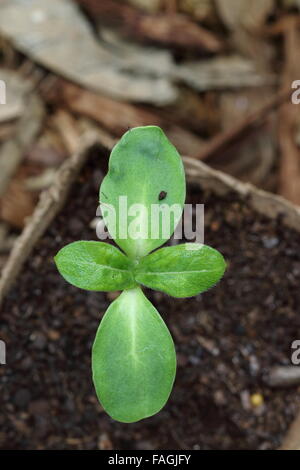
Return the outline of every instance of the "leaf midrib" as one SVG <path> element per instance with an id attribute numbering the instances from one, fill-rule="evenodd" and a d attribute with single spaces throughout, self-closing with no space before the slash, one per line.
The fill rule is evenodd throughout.
<path id="1" fill-rule="evenodd" d="M 170 271 L 145 271 L 138 271 L 137 270 L 136 275 L 140 274 L 159 275 L 169 275 L 188 274 L 203 273 L 220 271 L 220 269 L 213 269 L 209 270 L 205 269 L 206 270 L 196 270 L 178 271 L 174 271 L 176 272 Z"/>
<path id="2" fill-rule="evenodd" d="M 109 269 L 114 271 L 118 271 L 127 273 L 131 273 L 133 271 L 130 269 L 125 269 L 117 268 L 107 265 L 100 264 L 93 261 L 90 262 L 86 261 L 80 261 L 77 265 L 92 266 L 96 266 L 96 267 Z"/>

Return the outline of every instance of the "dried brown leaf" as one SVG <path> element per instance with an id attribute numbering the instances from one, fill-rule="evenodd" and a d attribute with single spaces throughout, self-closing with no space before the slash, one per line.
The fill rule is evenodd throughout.
<path id="1" fill-rule="evenodd" d="M 157 125 L 163 128 L 182 154 L 191 155 L 197 153 L 202 145 L 202 140 L 197 136 L 188 130 L 176 125 L 164 118 L 159 114 L 131 104 L 116 101 L 104 96 L 97 95 L 67 82 L 59 83 L 58 88 L 59 92 L 57 99 L 60 103 L 64 102 L 69 109 L 76 113 L 93 119 L 111 132 L 115 136 L 120 136 L 131 127 L 135 127 L 145 125 Z"/>
<path id="2" fill-rule="evenodd" d="M 30 193 L 25 186 L 28 175 L 28 169 L 21 167 L 13 178 L 8 187 L 0 202 L 0 216 L 2 220 L 19 229 L 23 228 L 28 217 L 33 214 L 37 199 L 37 195 Z"/>
<path id="3" fill-rule="evenodd" d="M 101 42 L 97 40 L 89 24 L 75 4 L 69 0 L 29 0 L 22 2 L 15 0 L 0 2 L 0 33 L 11 40 L 15 46 L 31 58 L 49 69 L 78 83 L 87 88 L 113 96 L 119 99 L 154 103 L 160 105 L 173 102 L 176 98 L 177 94 L 176 90 L 167 78 L 143 73 L 138 73 L 128 65 L 125 57 L 115 54 Z"/>
<path id="4" fill-rule="evenodd" d="M 274 0 L 216 0 L 216 3 L 219 14 L 224 23 L 231 31 L 242 27 L 251 30 L 261 27 L 264 23 L 267 17 L 272 11 L 275 5 Z"/>

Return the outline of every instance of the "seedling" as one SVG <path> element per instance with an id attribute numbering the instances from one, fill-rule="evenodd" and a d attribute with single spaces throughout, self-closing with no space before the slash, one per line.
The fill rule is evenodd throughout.
<path id="1" fill-rule="evenodd" d="M 221 254 L 209 246 L 193 243 L 186 243 L 158 249 L 172 234 L 181 216 L 185 199 L 185 179 L 182 161 L 174 146 L 170 143 L 160 128 L 153 126 L 133 128 L 126 133 L 112 151 L 109 163 L 109 170 L 101 185 L 100 192 L 100 203 L 107 228 L 123 252 L 110 244 L 98 241 L 77 241 L 62 248 L 55 257 L 58 270 L 67 281 L 77 287 L 93 291 L 123 291 L 108 308 L 99 326 L 92 350 L 92 362 L 93 380 L 98 398 L 104 409 L 113 419 L 127 423 L 135 422 L 155 414 L 164 406 L 171 392 L 176 373 L 176 356 L 173 340 L 167 327 L 158 312 L 144 294 L 141 285 L 158 290 L 177 298 L 194 296 L 214 286 L 224 274 L 225 263 Z M 166 234 L 164 220 L 160 217 L 154 228 L 150 214 L 152 207 L 166 207 L 179 206 L 180 210 L 168 221 Z M 119 200 L 126 196 L 129 210 L 127 214 L 120 210 Z M 107 208 L 113 209 L 116 217 L 111 217 L 111 211 Z"/>

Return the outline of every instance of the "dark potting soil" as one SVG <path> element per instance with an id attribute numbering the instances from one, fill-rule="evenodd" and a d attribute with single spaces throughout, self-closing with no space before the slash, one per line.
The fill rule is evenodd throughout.
<path id="1" fill-rule="evenodd" d="M 98 404 L 91 379 L 90 351 L 99 322 L 114 295 L 82 291 L 66 283 L 57 272 L 52 257 L 65 244 L 80 239 L 96 239 L 95 231 L 90 225 L 95 216 L 101 173 L 99 169 L 101 156 L 90 160 L 75 184 L 65 207 L 36 246 L 4 304 L 1 314 L 0 337 L 7 344 L 7 365 L 0 366 L 0 448 L 5 449 L 268 449 L 279 445 L 297 410 L 299 388 L 273 390 L 265 384 L 264 378 L 273 365 L 290 364 L 291 342 L 300 338 L 299 291 L 300 267 L 300 235 L 284 227 L 280 221 L 271 221 L 253 212 L 246 203 L 235 200 L 233 196 L 220 197 L 191 188 L 189 197 L 196 203 L 205 203 L 205 242 L 221 251 L 229 264 L 224 278 L 216 287 L 196 298 L 173 299 L 163 294 L 147 290 L 147 294 L 169 326 L 175 342 L 178 360 L 177 378 L 170 398 L 164 409 L 155 416 L 134 424 L 121 424 L 109 418 Z"/>

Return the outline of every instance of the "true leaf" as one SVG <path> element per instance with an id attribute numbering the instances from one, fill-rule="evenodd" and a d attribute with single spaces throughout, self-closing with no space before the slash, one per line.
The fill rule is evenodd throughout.
<path id="1" fill-rule="evenodd" d="M 223 275 L 226 265 L 223 256 L 216 250 L 208 246 L 194 243 L 192 244 L 188 243 L 170 247 L 165 247 L 147 256 L 141 260 L 135 271 L 135 277 L 136 281 L 150 288 L 162 291 L 174 297 L 188 297 L 196 295 L 208 289 L 216 284 Z"/>
<path id="2" fill-rule="evenodd" d="M 106 243 L 95 241 L 77 241 L 62 248 L 55 257 L 55 263 L 61 275 L 70 283 L 77 287 L 88 290 L 95 291 L 107 291 L 120 290 L 133 287 L 135 284 L 132 273 L 132 262 L 122 253 L 115 247 Z"/>
<path id="3" fill-rule="evenodd" d="M 157 311 L 151 303 L 144 295 L 140 288 L 126 290 L 110 305 L 101 322 L 93 345 L 92 356 L 93 379 L 98 397 L 103 407 L 110 416 L 116 420 L 127 423 L 137 421 L 157 413 L 165 404 L 171 391 L 175 375 L 176 365 L 176 358 L 173 341 L 165 324 Z"/>
<path id="4" fill-rule="evenodd" d="M 155 126 L 148 126 L 135 128 L 127 132 L 113 149 L 109 162 L 109 170 L 101 185 L 100 192 L 100 198 L 104 219 L 109 231 L 119 246 L 132 258 L 140 258 L 161 245 L 170 237 L 180 219 L 185 198 L 185 179 L 182 161 L 176 149 L 169 141 L 161 129 Z M 157 225 L 151 219 L 151 205 L 156 205 L 156 209 L 163 209 L 167 212 L 160 217 Z M 125 207 L 119 209 L 120 196 L 127 197 L 127 207 L 134 212 L 128 215 Z M 109 207 L 113 207 L 116 212 L 116 220 L 111 214 Z M 167 213 L 172 205 L 175 212 L 171 212 L 171 218 Z M 141 205 L 145 210 L 138 210 L 137 205 Z M 132 234 L 137 232 L 137 236 Z"/>

